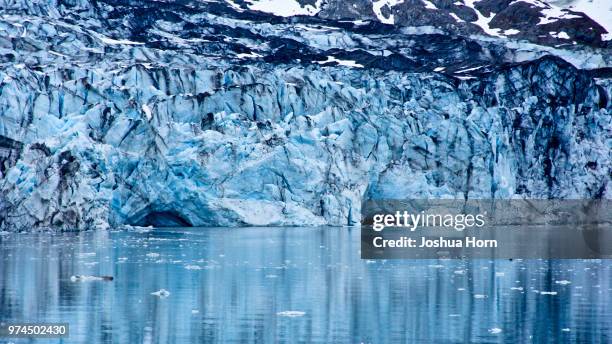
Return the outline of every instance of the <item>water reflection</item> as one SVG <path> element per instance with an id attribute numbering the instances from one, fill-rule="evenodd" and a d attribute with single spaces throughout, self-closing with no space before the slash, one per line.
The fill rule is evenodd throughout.
<path id="1" fill-rule="evenodd" d="M 43 234 L 12 234 L 0 236 L 0 321 L 69 322 L 71 335 L 64 343 L 272 343 L 277 342 L 416 343 L 581 342 L 604 343 L 612 341 L 611 280 L 610 261 L 546 260 L 534 261 L 480 260 L 364 261 L 359 258 L 360 238 L 358 229 L 319 228 L 249 228 L 245 229 L 193 229 L 157 230 L 146 233 L 128 232 L 93 232 L 55 235 Z M 73 275 L 93 276 L 114 275 L 114 281 L 70 281 Z M 150 294 L 161 289 L 169 290 L 170 296 L 163 298 Z M 38 340 L 55 344 L 60 340 Z M 21 339 L 12 343 L 33 342 Z"/>

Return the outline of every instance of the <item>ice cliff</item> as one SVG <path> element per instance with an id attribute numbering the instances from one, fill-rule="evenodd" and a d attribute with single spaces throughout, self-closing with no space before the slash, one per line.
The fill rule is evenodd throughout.
<path id="1" fill-rule="evenodd" d="M 363 199 L 406 198 L 612 198 L 612 122 L 610 50 L 573 44 L 564 47 L 539 46 L 532 43 L 456 35 L 443 31 L 308 17 L 281 18 L 237 8 L 233 2 L 159 2 L 154 12 L 147 1 L 43 1 L 27 2 L 0 0 L 0 228 L 7 230 L 108 228 L 126 225 L 234 226 L 239 225 L 350 225 L 358 223 Z"/>

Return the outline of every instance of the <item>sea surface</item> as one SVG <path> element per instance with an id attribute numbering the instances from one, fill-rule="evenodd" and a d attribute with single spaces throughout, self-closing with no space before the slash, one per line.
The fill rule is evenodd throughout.
<path id="1" fill-rule="evenodd" d="M 0 343 L 574 343 L 612 343 L 612 260 L 361 260 L 360 255 L 360 228 L 165 228 L 144 230 L 48 234 L 0 234 L 0 322 L 69 322 L 70 337 L 63 339 L 0 339 Z M 113 281 L 98 280 L 95 276 L 113 276 Z"/>

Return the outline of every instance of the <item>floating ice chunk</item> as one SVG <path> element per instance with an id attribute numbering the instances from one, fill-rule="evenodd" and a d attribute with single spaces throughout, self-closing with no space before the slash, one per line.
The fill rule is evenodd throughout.
<path id="1" fill-rule="evenodd" d="M 83 282 L 102 281 L 112 281 L 114 278 L 111 276 L 98 276 L 78 275 L 74 275 L 69 278 L 73 282 Z"/>
<path id="2" fill-rule="evenodd" d="M 555 291 L 540 291 L 539 293 L 542 295 L 556 295 L 559 294 Z"/>
<path id="3" fill-rule="evenodd" d="M 564 328 L 560 330 L 563 332 L 569 332 L 572 330 L 569 328 Z"/>
<path id="4" fill-rule="evenodd" d="M 124 225 L 123 224 L 122 229 L 139 233 L 146 233 L 151 231 L 154 227 L 152 226 L 145 226 L 147 227 L 140 226 Z"/>
<path id="5" fill-rule="evenodd" d="M 194 309 L 190 312 L 193 314 L 199 314 L 199 310 L 195 309 Z"/>
<path id="6" fill-rule="evenodd" d="M 169 296 L 170 294 L 170 292 L 162 288 L 162 289 L 159 290 L 155 292 L 153 292 L 150 294 L 161 298 L 165 298 Z"/>
<path id="7" fill-rule="evenodd" d="M 160 254 L 158 253 L 147 253 L 146 256 L 151 258 L 155 258 L 160 257 Z"/>
<path id="8" fill-rule="evenodd" d="M 190 270 L 201 270 L 202 268 L 200 266 L 196 265 L 187 265 L 186 264 L 185 269 Z"/>
<path id="9" fill-rule="evenodd" d="M 306 313 L 302 311 L 283 311 L 277 313 L 278 316 L 289 317 L 301 317 L 305 315 Z"/>
<path id="10" fill-rule="evenodd" d="M 505 273 L 503 272 L 495 272 L 495 276 L 497 277 L 501 277 L 505 276 Z"/>
<path id="11" fill-rule="evenodd" d="M 522 287 L 512 287 L 509 289 L 518 291 L 522 291 L 525 289 Z"/>
<path id="12" fill-rule="evenodd" d="M 567 280 L 558 280 L 560 281 L 555 281 L 556 284 L 562 285 L 566 285 L 571 284 L 571 281 Z"/>
<path id="13" fill-rule="evenodd" d="M 434 72 L 441 72 L 445 70 L 445 67 L 436 67 L 434 70 Z"/>
<path id="14" fill-rule="evenodd" d="M 482 299 L 487 298 L 487 296 L 482 294 L 474 294 L 474 298 L 477 299 Z"/>
<path id="15" fill-rule="evenodd" d="M 500 328 L 494 327 L 496 328 L 492 328 L 488 330 L 489 333 L 494 334 L 498 334 L 502 332 L 502 329 Z"/>

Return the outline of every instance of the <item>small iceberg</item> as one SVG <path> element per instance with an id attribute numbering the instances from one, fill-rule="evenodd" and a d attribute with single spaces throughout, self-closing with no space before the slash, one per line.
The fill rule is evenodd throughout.
<path id="1" fill-rule="evenodd" d="M 290 317 L 301 317 L 305 315 L 306 313 L 302 311 L 283 311 L 277 313 L 277 316 Z"/>
<path id="2" fill-rule="evenodd" d="M 150 294 L 156 296 L 160 298 L 165 298 L 169 296 L 170 294 L 170 292 L 162 288 L 162 289 L 159 290 L 155 292 L 153 292 Z"/>
<path id="3" fill-rule="evenodd" d="M 185 269 L 190 270 L 202 270 L 202 268 L 200 266 L 196 265 L 187 265 L 186 264 Z"/>
<path id="4" fill-rule="evenodd" d="M 122 226 L 122 229 L 125 230 L 138 233 L 147 233 L 152 231 L 154 227 L 152 226 L 145 226 L 147 227 L 141 226 L 126 225 L 128 224 Z"/>
<path id="5" fill-rule="evenodd" d="M 558 280 L 560 281 L 555 281 L 556 284 L 562 285 L 566 285 L 571 284 L 571 281 L 567 280 Z"/>
<path id="6" fill-rule="evenodd" d="M 543 295 L 556 295 L 559 294 L 555 291 L 540 291 L 540 294 Z"/>
<path id="7" fill-rule="evenodd" d="M 98 276 L 78 275 L 74 275 L 69 278 L 73 282 L 82 282 L 101 281 L 113 281 L 115 277 L 111 276 Z"/>
<path id="8" fill-rule="evenodd" d="M 502 329 L 500 328 L 494 327 L 496 328 L 492 328 L 488 330 L 489 333 L 494 334 L 498 334 L 502 332 Z"/>

